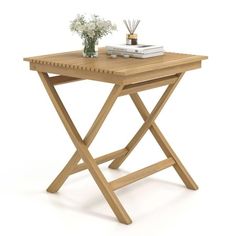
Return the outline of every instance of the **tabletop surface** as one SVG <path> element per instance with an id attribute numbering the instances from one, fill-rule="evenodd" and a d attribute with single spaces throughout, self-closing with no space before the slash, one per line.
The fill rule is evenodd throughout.
<path id="1" fill-rule="evenodd" d="M 196 55 L 165 52 L 164 55 L 150 58 L 143 59 L 131 58 L 125 58 L 121 57 L 113 58 L 107 55 L 104 48 L 99 49 L 99 58 L 83 58 L 81 51 L 76 51 L 59 53 L 33 57 L 24 58 L 24 60 L 33 63 L 44 65 L 48 65 L 56 67 L 87 71 L 91 71 L 100 73 L 117 75 L 122 76 L 127 76 L 145 72 L 159 69 L 163 69 L 169 67 L 195 62 L 203 60 L 208 58 L 206 56 L 202 56 Z"/>

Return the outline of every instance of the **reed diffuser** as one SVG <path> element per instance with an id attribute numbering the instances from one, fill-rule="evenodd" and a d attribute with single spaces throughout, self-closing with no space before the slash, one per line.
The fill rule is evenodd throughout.
<path id="1" fill-rule="evenodd" d="M 140 20 L 134 20 L 134 18 L 131 22 L 131 20 L 123 20 L 124 23 L 129 32 L 130 33 L 126 35 L 126 44 L 129 45 L 137 45 L 138 43 L 137 38 L 137 34 L 135 34 L 135 30 L 136 30 L 140 22 Z"/>

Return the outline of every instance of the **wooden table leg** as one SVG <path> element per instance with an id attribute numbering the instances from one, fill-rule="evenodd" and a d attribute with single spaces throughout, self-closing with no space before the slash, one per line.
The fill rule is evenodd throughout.
<path id="1" fill-rule="evenodd" d="M 50 81 L 49 77 L 47 73 L 38 72 L 40 77 L 49 96 L 55 108 L 75 146 L 84 162 L 87 166 L 90 173 L 93 177 L 98 186 L 112 209 L 114 213 L 120 222 L 125 224 L 129 224 L 132 222 L 129 216 L 125 210 L 102 173 L 98 167 L 97 164 L 92 156 L 89 151 L 88 148 L 83 141 L 76 128 L 64 106 L 52 83 Z"/>
<path id="2" fill-rule="evenodd" d="M 83 140 L 86 145 L 89 146 L 92 142 L 97 134 L 103 123 L 111 109 L 117 99 L 123 88 L 123 86 L 119 85 L 114 85 L 114 86 L 106 101 L 98 115 L 95 120 L 91 127 L 85 136 L 84 140 Z"/>
<path id="3" fill-rule="evenodd" d="M 175 164 L 173 166 L 184 183 L 185 183 L 186 187 L 193 190 L 197 190 L 198 188 L 197 184 L 194 181 L 184 166 L 179 159 L 176 154 L 171 147 L 160 130 L 157 125 L 153 121 L 151 128 L 150 126 L 150 130 L 156 140 L 162 149 L 165 154 L 168 158 L 171 157 L 175 160 Z M 149 118 L 149 113 L 141 99 L 137 93 L 136 94 L 132 94 L 131 97 L 136 107 L 144 120 L 146 120 L 148 116 Z"/>
<path id="4" fill-rule="evenodd" d="M 123 86 L 121 86 L 115 85 L 112 90 L 107 99 L 101 110 L 95 120 L 93 124 L 85 136 L 84 140 L 83 141 L 86 145 L 88 147 L 90 146 L 95 137 L 102 125 L 107 116 L 119 95 L 122 90 Z M 76 150 L 70 160 L 60 173 L 50 185 L 47 190 L 49 192 L 53 193 L 57 192 L 76 167 L 78 163 L 81 159 L 82 158 L 77 155 L 79 154 Z M 55 82 L 54 84 L 51 78 L 50 79 L 50 80 L 54 86 Z"/>
<path id="5" fill-rule="evenodd" d="M 167 88 L 149 116 L 146 118 L 144 123 L 135 135 L 131 140 L 126 147 L 126 148 L 128 151 L 128 153 L 126 155 L 115 160 L 109 165 L 109 168 L 115 169 L 119 168 L 119 167 L 126 159 L 142 138 L 144 135 L 148 130 L 159 114 L 173 92 L 177 85 L 181 79 L 183 75 L 184 74 L 179 74 L 178 78 L 176 79 L 175 83 L 170 84 Z"/>
<path id="6" fill-rule="evenodd" d="M 114 169 L 118 168 L 122 164 L 138 143 L 146 132 L 149 129 L 167 157 L 168 158 L 173 158 L 175 162 L 173 166 L 182 180 L 185 184 L 187 188 L 194 190 L 198 189 L 197 185 L 192 178 L 171 147 L 158 127 L 155 123 L 155 119 L 174 90 L 184 73 L 178 75 L 178 79 L 176 80 L 174 84 L 169 85 L 168 87 L 159 101 L 156 106 L 150 114 L 149 113 L 141 99 L 137 93 L 130 94 L 131 98 L 142 117 L 144 121 L 145 121 L 143 125 L 136 134 L 126 147 L 128 151 L 126 155 L 119 158 L 113 161 L 109 166 L 109 167 Z M 153 114 L 156 108 L 156 115 Z"/>
<path id="7" fill-rule="evenodd" d="M 134 103 L 144 120 L 144 123 L 129 143 L 125 148 L 98 158 L 94 159 L 88 149 L 97 134 L 118 96 L 123 95 L 127 93 L 127 86 L 125 91 L 124 86 L 116 85 L 113 88 L 105 103 L 84 139 L 82 139 L 70 117 L 54 87 L 54 85 L 46 73 L 39 72 L 40 77 L 50 98 L 68 133 L 77 150 L 64 168 L 48 188 L 47 191 L 52 193 L 57 192 L 69 176 L 72 174 L 85 169 L 88 169 L 116 216 L 121 223 L 128 224 L 132 222 L 129 216 L 125 210 L 114 192 L 114 190 L 119 188 L 158 171 L 168 167 L 173 166 L 187 187 L 191 189 L 197 189 L 197 186 L 182 164 L 177 156 L 166 140 L 154 121 L 162 109 L 182 77 L 183 74 L 176 75 L 176 80 L 172 77 L 171 82 L 153 110 L 150 114 L 135 90 L 140 88 L 132 88 L 132 93 L 130 95 Z M 108 160 L 115 159 L 110 166 L 112 168 L 118 168 L 133 150 L 149 128 L 150 130 L 166 155 L 167 159 L 160 162 L 139 170 L 124 177 L 122 177 L 109 183 L 104 176 L 98 167 L 98 164 Z M 83 164 L 78 165 L 78 163 L 82 158 Z"/>
<path id="8" fill-rule="evenodd" d="M 47 189 L 48 192 L 53 193 L 57 192 L 67 179 L 71 174 L 73 170 L 74 170 L 78 163 L 81 159 L 78 152 L 76 151 L 72 157 L 63 169 L 55 179 L 50 185 Z"/>

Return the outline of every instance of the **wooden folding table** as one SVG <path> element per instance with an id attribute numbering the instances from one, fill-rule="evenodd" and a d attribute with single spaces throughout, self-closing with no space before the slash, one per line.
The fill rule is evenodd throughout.
<path id="1" fill-rule="evenodd" d="M 48 192 L 53 193 L 57 192 L 69 176 L 75 173 L 88 169 L 116 216 L 121 223 L 128 224 L 132 222 L 129 216 L 116 195 L 114 191 L 138 180 L 148 176 L 166 168 L 173 166 L 188 189 L 196 190 L 198 187 L 181 162 L 173 150 L 156 124 L 155 120 L 186 71 L 196 69 L 201 67 L 201 61 L 208 58 L 205 56 L 201 56 L 166 52 L 163 56 L 155 57 L 146 59 L 120 58 L 113 59 L 106 55 L 105 50 L 101 48 L 98 58 L 85 58 L 81 56 L 81 51 L 68 52 L 27 58 L 23 59 L 30 62 L 30 69 L 37 71 L 51 100 L 71 139 L 74 144 L 76 151 L 63 169 L 47 189 Z M 91 127 L 84 138 L 81 137 L 60 98 L 54 86 L 72 82 L 78 81 L 86 79 L 110 83 L 115 84 L 106 101 Z M 115 102 L 118 96 L 129 95 L 144 121 L 141 127 L 127 145 L 123 149 L 95 158 L 90 154 L 89 147 L 94 139 Z M 108 168 L 118 169 L 149 129 L 165 154 L 166 159 L 112 181 L 108 182 L 99 168 L 99 164 L 113 160 Z M 151 112 L 148 111 L 138 93 L 145 90 L 156 88 L 161 86 L 167 86 L 165 91 Z M 49 77 L 48 73 L 54 74 L 55 76 Z"/>

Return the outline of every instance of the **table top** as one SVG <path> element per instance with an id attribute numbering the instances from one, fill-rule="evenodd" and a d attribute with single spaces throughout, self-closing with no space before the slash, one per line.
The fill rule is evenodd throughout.
<path id="1" fill-rule="evenodd" d="M 160 71 L 166 68 L 177 67 L 183 65 L 192 65 L 198 63 L 207 58 L 206 56 L 194 55 L 178 53 L 165 52 L 164 55 L 150 58 L 143 59 L 133 58 L 124 58 L 122 57 L 112 58 L 108 55 L 106 53 L 104 48 L 99 50 L 99 58 L 87 58 L 83 57 L 81 51 L 76 51 L 59 53 L 33 57 L 24 58 L 25 61 L 29 61 L 34 66 L 30 69 L 41 71 L 45 70 L 44 72 L 52 72 L 58 73 L 64 69 L 65 73 L 74 70 L 72 76 L 79 77 L 87 75 L 92 75 L 97 74 L 99 78 L 97 80 L 105 81 L 106 82 L 121 83 L 121 80 L 125 80 L 125 77 L 129 78 L 133 76 L 137 76 L 139 74 L 149 73 L 153 71 Z M 107 78 L 108 75 L 110 75 L 111 81 Z M 103 75 L 104 80 L 100 79 Z"/>

